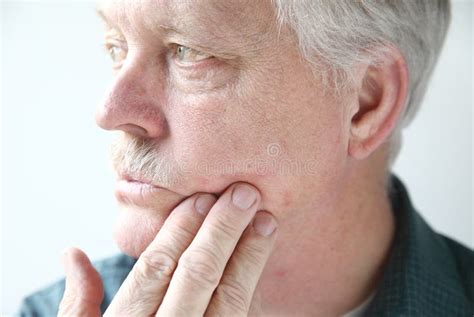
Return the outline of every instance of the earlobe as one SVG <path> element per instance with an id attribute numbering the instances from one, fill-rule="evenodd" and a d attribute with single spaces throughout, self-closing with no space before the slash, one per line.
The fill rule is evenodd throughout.
<path id="1" fill-rule="evenodd" d="M 392 46 L 380 59 L 377 65 L 368 66 L 364 74 L 361 78 L 359 88 L 358 110 L 352 116 L 350 125 L 350 138 L 348 148 L 348 153 L 351 157 L 361 160 L 366 158 L 370 155 L 389 138 L 406 106 L 408 86 L 408 72 L 404 58 L 400 52 Z"/>

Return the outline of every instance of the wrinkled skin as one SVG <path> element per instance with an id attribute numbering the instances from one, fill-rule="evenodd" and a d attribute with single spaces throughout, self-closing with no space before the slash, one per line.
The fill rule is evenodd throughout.
<path id="1" fill-rule="evenodd" d="M 284 26 L 278 29 L 271 1 L 201 1 L 144 0 L 140 1 L 105 1 L 100 8 L 108 26 L 106 42 L 127 46 L 127 52 L 113 50 L 116 75 L 97 112 L 97 123 L 104 129 L 121 131 L 121 135 L 113 149 L 113 161 L 118 174 L 129 173 L 165 189 L 137 200 L 118 192 L 121 211 L 115 230 L 116 242 L 125 253 L 139 257 L 161 229 L 175 207 L 197 192 L 210 193 L 218 197 L 235 182 L 245 182 L 255 186 L 261 195 L 257 208 L 271 213 L 278 223 L 278 237 L 255 291 L 258 314 L 295 314 L 318 316 L 339 315 L 356 306 L 373 291 L 388 253 L 394 230 L 394 223 L 384 185 L 389 136 L 405 106 L 408 78 L 405 62 L 397 48 L 390 48 L 377 66 L 354 64 L 354 85 L 336 97 L 313 73 L 307 61 L 300 57 L 296 37 Z M 189 47 L 207 58 L 192 62 L 180 60 L 177 53 L 177 44 Z"/>
<path id="2" fill-rule="evenodd" d="M 136 127 L 144 129 L 157 148 L 156 156 L 168 166 L 157 184 L 170 190 L 168 197 L 159 197 L 152 210 L 129 211 L 137 206 L 126 205 L 116 228 L 116 239 L 125 252 L 137 256 L 151 240 L 170 211 L 170 204 L 176 203 L 178 199 L 196 192 L 220 193 L 233 182 L 246 181 L 258 187 L 262 194 L 262 209 L 270 210 L 279 218 L 304 217 L 304 213 L 331 203 L 337 193 L 347 158 L 347 142 L 348 108 L 341 105 L 333 98 L 323 95 L 323 88 L 315 79 L 307 63 L 300 59 L 296 44 L 285 28 L 278 37 L 272 9 L 266 1 L 258 1 L 250 5 L 243 1 L 223 4 L 218 1 L 179 1 L 173 4 L 166 1 L 145 1 L 135 5 L 122 1 L 104 9 L 111 21 L 118 21 L 129 48 L 127 57 L 110 88 L 97 117 L 98 124 L 107 129 L 122 130 L 137 137 Z M 180 68 L 171 58 L 165 59 L 167 43 L 171 41 L 188 46 L 195 42 L 210 49 L 207 53 L 224 57 L 187 69 Z M 174 35 L 170 39 L 157 31 L 151 31 L 158 22 L 162 24 L 182 23 L 187 36 Z M 186 39 L 197 34 L 199 39 Z M 153 17 L 146 12 L 157 12 Z M 235 18 L 233 12 L 241 12 Z"/>

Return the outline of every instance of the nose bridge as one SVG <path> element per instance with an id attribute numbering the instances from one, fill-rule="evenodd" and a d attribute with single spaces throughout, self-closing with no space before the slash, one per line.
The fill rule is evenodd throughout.
<path id="1" fill-rule="evenodd" d="M 145 57 L 136 55 L 127 57 L 128 63 L 124 64 L 106 93 L 105 97 L 96 114 L 96 120 L 99 126 L 107 130 L 120 130 L 145 137 L 155 137 L 162 136 L 165 131 L 166 122 L 163 110 L 163 104 L 165 99 L 164 78 L 163 73 L 157 70 L 156 64 L 146 63 L 139 62 Z"/>

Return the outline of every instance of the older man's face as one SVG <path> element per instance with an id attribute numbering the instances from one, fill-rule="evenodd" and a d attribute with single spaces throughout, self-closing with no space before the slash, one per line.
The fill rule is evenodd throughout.
<path id="1" fill-rule="evenodd" d="M 116 76 L 97 115 L 98 124 L 104 128 L 124 131 L 113 150 L 114 165 L 124 181 L 118 183 L 117 196 L 122 208 L 115 235 L 121 249 L 131 255 L 138 256 L 153 238 L 175 205 L 184 198 L 196 192 L 220 193 L 233 182 L 246 181 L 260 189 L 262 196 L 262 209 L 272 212 L 283 226 L 306 213 L 321 210 L 335 199 L 347 156 L 347 132 L 346 107 L 323 93 L 322 86 L 313 76 L 308 64 L 299 57 L 296 41 L 285 27 L 278 29 L 271 1 L 170 0 L 107 1 L 100 6 L 110 27 L 106 41 L 115 60 Z M 152 183 L 165 189 L 158 190 L 132 180 Z"/>

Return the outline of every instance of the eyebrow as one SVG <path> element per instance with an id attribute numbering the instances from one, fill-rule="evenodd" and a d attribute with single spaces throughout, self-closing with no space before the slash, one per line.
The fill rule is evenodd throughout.
<path id="1" fill-rule="evenodd" d="M 109 20 L 105 14 L 103 10 L 100 6 L 96 6 L 95 10 L 96 14 L 100 17 L 102 21 L 109 25 L 112 25 Z"/>
<path id="2" fill-rule="evenodd" d="M 99 5 L 97 5 L 95 9 L 96 14 L 97 14 L 102 21 L 108 26 L 115 29 L 119 30 L 120 28 L 117 23 L 113 22 L 113 20 L 109 18 L 105 12 L 105 10 Z"/>
<path id="3" fill-rule="evenodd" d="M 112 22 L 107 16 L 104 10 L 99 6 L 98 5 L 95 9 L 96 14 L 101 18 L 101 20 L 109 26 L 118 29 L 120 29 L 117 24 Z M 167 25 L 160 24 L 155 26 L 158 29 L 165 34 L 170 34 L 185 35 L 185 34 L 174 27 Z"/>
<path id="4" fill-rule="evenodd" d="M 194 45 L 198 49 L 202 49 L 209 52 L 209 53 L 218 55 L 224 58 L 233 59 L 237 57 L 229 51 L 230 47 L 224 48 L 227 46 L 222 38 L 213 35 L 207 34 L 207 36 L 203 36 L 203 32 L 198 33 L 194 33 L 187 31 L 182 31 L 175 27 L 170 25 L 158 24 L 154 26 L 154 30 L 158 30 L 167 36 L 178 36 L 187 39 L 188 43 Z M 108 27 L 116 29 L 120 31 L 121 28 L 113 21 L 107 15 L 104 9 L 98 5 L 95 9 L 96 13 L 103 21 Z"/>

